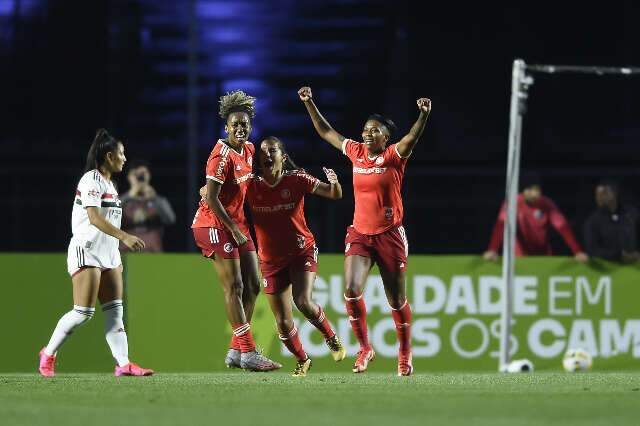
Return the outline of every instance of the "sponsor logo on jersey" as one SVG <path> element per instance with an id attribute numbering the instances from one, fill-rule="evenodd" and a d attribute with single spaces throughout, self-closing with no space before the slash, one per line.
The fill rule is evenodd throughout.
<path id="1" fill-rule="evenodd" d="M 222 173 L 226 165 L 227 159 L 227 158 L 228 157 L 224 156 L 219 163 L 215 173 L 215 177 L 219 177 L 218 178 L 222 177 Z"/>
<path id="2" fill-rule="evenodd" d="M 224 244 L 223 248 L 226 253 L 229 253 L 233 251 L 233 245 L 230 243 L 228 242 Z"/>
<path id="3" fill-rule="evenodd" d="M 250 173 L 247 174 L 238 178 L 234 180 L 234 183 L 239 184 L 240 184 L 250 179 L 253 175 Z"/>
<path id="4" fill-rule="evenodd" d="M 280 204 L 273 206 L 252 206 L 252 210 L 256 212 L 265 213 L 270 213 L 277 212 L 281 210 L 290 210 L 294 208 L 295 208 L 296 203 L 289 203 L 285 204 Z"/>
<path id="5" fill-rule="evenodd" d="M 353 167 L 353 173 L 362 174 L 382 174 L 386 172 L 387 168 L 385 167 L 379 167 L 365 168 Z"/>

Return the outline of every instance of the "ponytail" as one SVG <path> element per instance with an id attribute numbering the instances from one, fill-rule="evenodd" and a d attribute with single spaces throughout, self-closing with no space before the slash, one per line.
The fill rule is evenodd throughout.
<path id="1" fill-rule="evenodd" d="M 91 145 L 88 153 L 84 173 L 94 169 L 99 169 L 104 162 L 107 153 L 116 151 L 119 141 L 113 137 L 103 128 L 97 130 L 95 137 Z"/>

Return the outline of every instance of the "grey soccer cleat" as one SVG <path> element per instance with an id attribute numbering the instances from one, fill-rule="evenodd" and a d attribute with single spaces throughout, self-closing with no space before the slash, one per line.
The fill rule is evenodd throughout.
<path id="1" fill-rule="evenodd" d="M 230 348 L 228 351 L 224 361 L 227 367 L 231 369 L 236 368 L 241 368 L 241 353 L 240 351 L 236 349 Z"/>
<path id="2" fill-rule="evenodd" d="M 251 371 L 262 372 L 270 371 L 280 369 L 282 365 L 264 356 L 261 352 L 255 350 L 251 352 L 246 352 L 241 354 L 240 364 L 241 368 Z"/>

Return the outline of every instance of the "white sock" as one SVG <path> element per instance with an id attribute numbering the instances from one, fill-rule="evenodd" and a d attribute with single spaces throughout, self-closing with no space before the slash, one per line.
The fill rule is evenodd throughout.
<path id="1" fill-rule="evenodd" d="M 50 356 L 54 355 L 66 340 L 72 333 L 74 329 L 88 321 L 92 318 L 95 312 L 95 308 L 85 307 L 74 305 L 73 310 L 68 312 L 60 318 L 48 344 L 46 347 L 44 353 Z"/>
<path id="2" fill-rule="evenodd" d="M 105 336 L 114 358 L 119 366 L 123 366 L 129 363 L 128 352 L 128 341 L 126 332 L 124 328 L 123 319 L 123 303 L 121 299 L 116 299 L 102 305 L 102 309 L 105 319 L 104 330 L 105 328 Z"/>

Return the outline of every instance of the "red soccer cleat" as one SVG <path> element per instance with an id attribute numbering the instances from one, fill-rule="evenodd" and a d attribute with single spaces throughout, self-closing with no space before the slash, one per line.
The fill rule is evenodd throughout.
<path id="1" fill-rule="evenodd" d="M 154 374 L 154 370 L 150 369 L 146 369 L 141 367 L 134 363 L 131 362 L 121 367 L 116 365 L 115 369 L 115 377 L 128 376 L 150 376 Z"/>
<path id="2" fill-rule="evenodd" d="M 352 370 L 355 373 L 361 373 L 367 370 L 369 362 L 374 361 L 375 357 L 375 353 L 372 347 L 367 348 L 363 348 L 358 352 L 357 357 Z"/>
<path id="3" fill-rule="evenodd" d="M 412 353 L 410 352 L 402 353 L 401 351 L 398 358 L 398 371 L 397 376 L 409 376 L 413 374 L 412 357 Z"/>
<path id="4" fill-rule="evenodd" d="M 39 371 L 42 376 L 47 377 L 53 377 L 55 374 L 55 366 L 56 356 L 54 355 L 49 356 L 45 352 L 44 346 L 39 353 L 40 360 L 39 363 Z"/>

